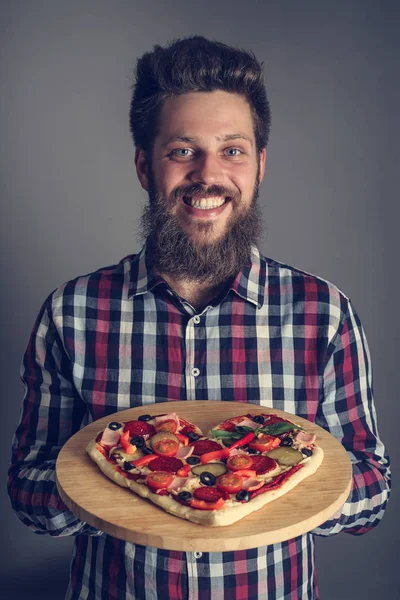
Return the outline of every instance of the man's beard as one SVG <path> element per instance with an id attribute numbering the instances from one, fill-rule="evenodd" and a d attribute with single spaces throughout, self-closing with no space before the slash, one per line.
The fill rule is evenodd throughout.
<path id="1" fill-rule="evenodd" d="M 256 244 L 262 232 L 262 215 L 258 200 L 258 172 L 251 202 L 246 211 L 240 210 L 241 195 L 216 185 L 206 187 L 200 184 L 177 188 L 167 200 L 158 193 L 152 173 L 149 179 L 149 203 L 144 209 L 141 220 L 143 236 L 146 240 L 146 262 L 150 268 L 154 267 L 162 274 L 189 281 L 199 281 L 217 284 L 233 279 L 250 259 L 252 245 Z M 229 197 L 233 205 L 233 215 L 227 225 L 227 232 L 218 241 L 200 244 L 192 241 L 184 232 L 176 216 L 169 212 L 167 208 L 181 201 L 184 196 L 197 197 Z M 212 234 L 213 222 L 198 222 L 198 229 Z"/>

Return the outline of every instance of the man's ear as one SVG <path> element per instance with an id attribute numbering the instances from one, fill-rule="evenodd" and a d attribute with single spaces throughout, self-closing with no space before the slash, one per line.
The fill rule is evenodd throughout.
<path id="1" fill-rule="evenodd" d="M 136 148 L 135 153 L 135 163 L 137 175 L 142 188 L 148 191 L 149 187 L 149 170 L 148 161 L 145 153 L 142 148 Z"/>
<path id="2" fill-rule="evenodd" d="M 260 161 L 259 181 L 259 183 L 260 185 L 264 177 L 265 172 L 266 156 L 266 148 L 263 148 L 260 153 L 260 157 L 259 155 Z"/>

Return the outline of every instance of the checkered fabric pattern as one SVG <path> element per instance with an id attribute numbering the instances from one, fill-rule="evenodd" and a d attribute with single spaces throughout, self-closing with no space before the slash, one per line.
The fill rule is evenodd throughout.
<path id="1" fill-rule="evenodd" d="M 49 295 L 40 312 L 23 360 L 22 377 L 26 389 L 20 423 L 14 437 L 8 489 L 13 507 L 22 522 L 37 533 L 76 536 L 67 599 L 126 600 L 245 600 L 312 600 L 318 597 L 315 573 L 313 535 L 329 536 L 343 531 L 360 535 L 375 526 L 383 516 L 390 489 L 389 459 L 377 431 L 368 347 L 360 321 L 350 300 L 333 285 L 310 274 L 266 258 L 253 248 L 251 260 L 222 294 L 199 314 L 146 265 L 145 250 L 114 265 L 66 283 Z M 55 460 L 60 449 L 70 436 L 93 420 L 124 409 L 161 402 L 209 399 L 250 403 L 280 409 L 314 421 L 339 439 L 349 453 L 353 466 L 353 486 L 342 512 L 310 533 L 280 544 L 234 552 L 196 553 L 159 550 L 117 540 L 78 520 L 60 499 L 55 486 Z"/>

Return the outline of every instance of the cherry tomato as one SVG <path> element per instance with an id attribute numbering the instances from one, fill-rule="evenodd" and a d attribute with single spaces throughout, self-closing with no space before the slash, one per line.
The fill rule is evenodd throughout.
<path id="1" fill-rule="evenodd" d="M 146 482 L 148 486 L 154 491 L 168 488 L 171 484 L 173 480 L 174 476 L 172 473 L 168 472 L 157 471 L 149 474 L 146 478 Z"/>
<path id="2" fill-rule="evenodd" d="M 156 425 L 156 432 L 164 431 L 172 433 L 175 433 L 177 429 L 177 422 L 172 419 L 168 419 Z"/>
<path id="3" fill-rule="evenodd" d="M 243 481 L 241 477 L 235 473 L 225 473 L 217 478 L 216 482 L 216 486 L 218 490 L 232 494 L 236 493 L 241 490 L 243 485 Z"/>
<path id="4" fill-rule="evenodd" d="M 154 453 L 160 456 L 167 457 L 171 457 L 175 456 L 179 448 L 179 444 L 173 440 L 166 438 L 158 441 L 153 447 Z"/>
<path id="5" fill-rule="evenodd" d="M 274 436 L 266 434 L 262 434 L 261 436 L 256 438 L 254 441 L 249 444 L 249 448 L 255 450 L 262 452 L 267 452 L 279 446 L 280 444 L 280 439 Z"/>
<path id="6" fill-rule="evenodd" d="M 251 469 L 253 464 L 252 458 L 248 455 L 243 453 L 244 454 L 237 454 L 229 457 L 226 464 L 229 470 L 236 471 L 246 469 Z"/>

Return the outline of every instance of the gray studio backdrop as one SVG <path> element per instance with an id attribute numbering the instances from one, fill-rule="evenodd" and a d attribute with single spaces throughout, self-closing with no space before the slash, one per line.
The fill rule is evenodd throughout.
<path id="1" fill-rule="evenodd" d="M 128 113 L 133 66 L 136 58 L 155 44 L 196 33 L 253 50 L 264 62 L 273 118 L 266 177 L 261 192 L 266 225 L 263 253 L 331 280 L 352 298 L 366 330 L 373 360 L 379 428 L 397 470 L 399 409 L 397 384 L 399 335 L 398 314 L 398 180 L 399 100 L 398 59 L 399 2 L 269 1 L 136 2 L 16 0 L 0 4 L 1 132 L 2 266 L 1 327 L 4 336 L 1 356 L 2 410 L 1 455 L 2 479 L 5 483 L 12 435 L 19 416 L 22 387 L 19 381 L 19 365 L 37 312 L 48 293 L 64 281 L 116 261 L 139 248 L 138 221 L 145 198 L 134 173 L 133 150 L 128 129 Z M 362 538 L 344 534 L 317 542 L 317 565 L 322 600 L 398 599 L 400 595 L 397 541 L 399 501 L 395 491 L 381 526 Z M 33 535 L 12 513 L 3 484 L 1 491 L 2 539 L 1 599 L 62 599 L 66 588 L 72 540 Z"/>

